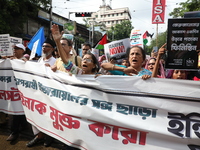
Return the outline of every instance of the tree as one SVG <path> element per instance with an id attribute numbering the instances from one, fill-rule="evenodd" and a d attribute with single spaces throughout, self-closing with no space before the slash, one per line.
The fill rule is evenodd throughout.
<path id="1" fill-rule="evenodd" d="M 131 31 L 133 28 L 132 24 L 131 26 L 131 21 L 124 21 L 119 24 L 116 24 L 114 27 L 113 25 L 109 31 L 107 31 L 108 37 L 109 40 L 111 41 L 120 40 L 125 38 L 129 38 L 130 36 Z"/>
<path id="2" fill-rule="evenodd" d="M 16 33 L 17 32 L 22 32 L 23 30 L 23 24 L 28 20 L 28 16 L 37 17 L 38 9 L 42 7 L 45 10 L 49 10 L 50 6 L 50 0 L 0 0 L 0 11 L 1 9 L 0 18 L 0 34 L 5 34 L 9 33 L 9 34 L 14 36 Z"/>
<path id="3" fill-rule="evenodd" d="M 177 8 L 174 8 L 174 9 L 169 15 L 173 17 L 174 18 L 182 17 L 184 16 L 184 12 L 195 11 L 199 11 L 200 9 L 200 0 L 188 0 L 185 2 L 181 2 L 179 5 L 181 6 Z"/>
<path id="4" fill-rule="evenodd" d="M 158 34 L 158 49 L 164 44 L 167 42 L 167 31 L 163 32 Z M 156 41 L 157 43 L 156 38 L 156 37 L 151 40 L 151 44 L 145 48 L 147 52 L 147 54 L 150 54 L 154 46 L 156 46 Z"/>

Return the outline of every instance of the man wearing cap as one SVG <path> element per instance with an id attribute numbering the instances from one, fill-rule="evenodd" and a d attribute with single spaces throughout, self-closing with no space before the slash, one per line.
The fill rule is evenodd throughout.
<path id="1" fill-rule="evenodd" d="M 49 66 L 49 67 L 55 64 L 56 59 L 54 58 L 52 54 L 55 49 L 56 46 L 54 42 L 49 38 L 47 38 L 43 44 L 42 47 L 42 53 L 43 51 L 42 56 L 38 61 L 39 63 L 44 64 L 47 66 Z"/>
<path id="2" fill-rule="evenodd" d="M 14 47 L 13 53 L 13 57 L 10 58 L 13 59 L 19 59 L 27 61 L 28 60 L 24 57 L 24 53 L 26 49 L 24 45 L 22 44 L 16 44 Z"/>
<path id="3" fill-rule="evenodd" d="M 53 56 L 52 54 L 55 49 L 56 45 L 55 45 L 54 41 L 49 38 L 47 38 L 43 44 L 42 47 L 42 53 L 43 51 L 42 56 L 38 61 L 38 63 L 43 64 L 46 66 L 50 67 L 55 64 L 56 60 Z M 49 136 L 44 134 L 44 133 L 39 131 L 35 126 L 32 126 L 32 128 L 34 135 L 36 135 L 33 139 L 26 144 L 27 147 L 32 147 L 36 145 L 37 143 L 44 142 L 44 146 L 49 147 L 53 139 Z"/>
<path id="4" fill-rule="evenodd" d="M 13 115 L 11 122 L 11 133 L 7 139 L 7 141 L 13 141 L 17 139 L 19 135 L 19 130 L 20 126 L 24 127 L 28 124 L 27 123 L 25 115 Z M 17 44 L 14 46 L 13 57 L 10 58 L 13 59 L 20 59 L 26 61 L 28 60 L 23 56 L 23 55 L 25 51 L 25 46 L 22 44 Z"/>

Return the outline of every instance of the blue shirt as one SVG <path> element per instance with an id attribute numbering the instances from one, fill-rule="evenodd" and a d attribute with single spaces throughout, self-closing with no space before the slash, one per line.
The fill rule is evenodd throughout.
<path id="1" fill-rule="evenodd" d="M 133 76 L 137 76 L 150 75 L 151 77 L 152 73 L 152 72 L 144 68 L 142 68 L 142 70 L 138 72 L 138 74 L 137 75 L 133 75 Z M 108 72 L 110 72 L 114 75 L 120 75 L 129 76 L 124 73 L 125 72 L 115 70 L 111 70 Z M 126 68 L 126 66 L 120 65 L 115 65 L 117 66 Z"/>

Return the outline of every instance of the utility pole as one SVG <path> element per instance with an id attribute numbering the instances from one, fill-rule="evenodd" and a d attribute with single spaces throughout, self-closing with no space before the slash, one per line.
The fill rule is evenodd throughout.
<path id="1" fill-rule="evenodd" d="M 49 27 L 51 31 L 52 23 L 52 0 L 50 0 L 50 24 Z"/>

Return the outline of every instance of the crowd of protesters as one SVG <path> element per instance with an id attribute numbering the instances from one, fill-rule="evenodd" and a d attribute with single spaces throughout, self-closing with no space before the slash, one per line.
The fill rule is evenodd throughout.
<path id="1" fill-rule="evenodd" d="M 91 52 L 91 44 L 83 44 L 82 49 L 82 57 L 77 56 L 72 47 L 72 41 L 69 40 L 63 37 L 57 25 L 52 25 L 51 34 L 52 32 L 52 39 L 47 38 L 43 44 L 42 49 L 43 55 L 38 59 L 37 57 L 31 60 L 28 59 L 30 58 L 29 54 L 24 54 L 25 50 L 25 46 L 22 44 L 18 44 L 14 46 L 14 51 L 13 56 L 9 59 L 20 59 L 24 61 L 35 61 L 44 65 L 51 68 L 54 72 L 58 70 L 62 71 L 71 75 L 84 74 L 88 74 L 95 75 L 96 78 L 99 75 L 111 75 L 136 76 L 140 77 L 145 80 L 147 80 L 152 77 L 160 78 L 181 79 L 195 80 L 199 80 L 200 76 L 197 71 L 192 73 L 184 70 L 174 69 L 176 70 L 168 70 L 164 68 L 164 62 L 161 58 L 166 52 L 165 44 L 156 52 L 152 52 L 150 58 L 146 60 L 146 55 L 144 49 L 138 46 L 134 46 L 126 50 L 126 58 L 119 62 L 111 58 L 109 60 L 103 55 L 97 59 Z M 27 123 L 24 115 L 13 115 L 11 123 L 11 132 L 6 141 L 13 141 L 17 139 L 19 135 L 19 128 Z M 41 132 L 35 127 L 33 125 L 33 131 L 35 135 L 34 139 L 27 143 L 27 147 L 32 147 L 36 144 L 42 141 L 46 147 L 50 146 L 53 139 Z M 6 115 L 1 112 L 0 115 L 0 124 L 6 123 L 5 122 Z"/>

